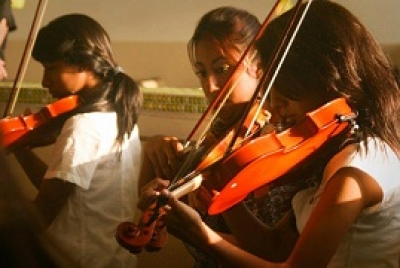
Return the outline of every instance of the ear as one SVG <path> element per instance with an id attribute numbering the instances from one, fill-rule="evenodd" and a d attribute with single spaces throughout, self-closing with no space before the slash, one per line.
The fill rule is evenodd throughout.
<path id="1" fill-rule="evenodd" d="M 257 78 L 255 79 L 260 79 L 263 73 L 263 70 L 262 70 L 260 61 L 255 61 L 250 64 L 249 65 L 247 69 L 248 74 L 252 77 Z"/>

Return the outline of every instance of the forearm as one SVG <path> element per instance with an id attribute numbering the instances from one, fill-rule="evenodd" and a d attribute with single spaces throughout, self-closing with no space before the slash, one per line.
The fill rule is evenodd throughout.
<path id="1" fill-rule="evenodd" d="M 13 152 L 17 160 L 21 166 L 25 173 L 32 183 L 38 190 L 40 186 L 43 178 L 48 166 L 47 165 L 44 161 L 37 156 L 32 150 L 27 148 L 22 148 L 24 149 L 19 149 Z"/>
<path id="2" fill-rule="evenodd" d="M 216 233 L 203 223 L 204 233 L 208 234 L 206 235 L 207 239 L 201 242 L 201 246 L 205 252 L 209 253 L 214 259 L 224 267 L 287 267 L 284 263 L 280 264 L 276 263 L 272 263 L 245 251 L 237 247 L 225 240 L 218 234 Z"/>

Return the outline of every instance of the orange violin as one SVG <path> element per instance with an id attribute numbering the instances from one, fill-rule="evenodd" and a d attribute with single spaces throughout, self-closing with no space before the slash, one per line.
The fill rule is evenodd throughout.
<path id="1" fill-rule="evenodd" d="M 213 171 L 214 180 L 219 180 L 221 185 L 225 185 L 221 191 L 214 196 L 208 211 L 210 215 L 221 213 L 243 200 L 248 194 L 273 181 L 289 171 L 299 163 L 313 154 L 319 148 L 329 140 L 349 129 L 349 127 L 354 127 L 356 115 L 348 105 L 344 98 L 338 98 L 307 114 L 306 118 L 292 127 L 280 133 L 273 132 L 269 134 L 253 139 L 248 143 L 233 152 L 216 167 Z"/>
<path id="2" fill-rule="evenodd" d="M 215 166 L 219 166 L 228 157 L 233 153 L 252 141 L 257 135 L 262 126 L 257 125 L 253 128 L 253 124 L 259 115 L 259 109 L 253 114 L 252 109 L 256 99 L 263 89 L 265 92 L 264 97 L 258 107 L 262 107 L 269 90 L 263 83 L 275 76 L 271 73 L 274 68 L 278 71 L 280 64 L 277 57 L 273 57 L 271 65 L 263 75 L 262 82 L 258 85 L 257 89 L 248 107 L 241 120 L 232 131 L 227 133 L 224 139 L 220 140 L 204 136 L 200 138 L 194 150 L 190 151 L 180 170 L 171 183 L 168 189 L 171 193 L 175 195 L 175 191 L 182 193 L 182 188 L 194 190 L 203 185 L 203 174 Z M 116 238 L 119 243 L 133 253 L 139 252 L 144 248 L 152 250 L 161 248 L 166 241 L 166 229 L 163 223 L 158 223 L 165 214 L 164 207 L 166 201 L 159 197 L 144 213 L 138 224 L 127 222 L 122 223 L 117 227 Z M 233 76 L 231 75 L 217 96 L 209 106 L 192 131 L 186 141 L 190 141 L 199 126 L 217 103 L 221 103 L 221 98 L 228 95 L 227 85 L 230 85 Z M 240 66 L 254 44 L 262 34 L 280 4 L 278 0 L 260 28 L 258 33 L 252 42 L 244 53 L 236 66 Z M 298 29 L 294 23 L 290 23 L 276 55 L 281 55 L 285 53 L 283 44 L 288 44 L 292 39 L 288 38 L 290 31 L 294 32 Z M 212 182 L 210 185 L 204 183 L 204 188 L 208 191 L 213 192 Z M 296 6 L 296 11 L 299 11 L 302 0 L 298 0 Z M 301 18 L 296 12 L 291 22 Z M 284 56 L 281 56 L 282 63 Z M 230 73 L 235 73 L 236 69 Z M 199 179 L 200 183 L 196 183 Z M 269 84 L 272 85 L 273 81 Z"/>
<path id="3" fill-rule="evenodd" d="M 180 171 L 176 176 L 177 180 L 173 181 L 168 189 L 175 196 L 180 197 L 195 190 L 200 186 L 203 179 L 202 173 L 220 161 L 224 156 L 227 149 L 235 135 L 234 129 L 232 129 L 219 141 L 215 136 L 211 134 L 206 137 L 200 149 L 190 152 L 186 159 Z M 140 253 L 144 247 L 148 251 L 158 251 L 167 241 L 167 233 L 162 218 L 165 213 L 163 209 L 165 199 L 157 199 L 143 214 L 138 223 L 128 222 L 123 222 L 117 227 L 116 238 L 120 244 L 134 254 Z M 244 124 L 240 124 L 240 134 L 235 145 L 243 144 L 244 133 L 249 133 L 249 135 L 253 135 L 259 132 L 269 118 L 269 113 L 264 110 L 258 114 L 257 121 L 250 120 L 258 109 L 258 105 L 254 105 Z M 213 191 L 213 187 L 209 186 L 209 191 Z M 207 199 L 200 201 L 204 203 Z M 193 165 L 198 167 L 193 169 Z M 234 128 L 238 127 L 235 124 Z"/>
<path id="4" fill-rule="evenodd" d="M 28 115 L 11 116 L 17 100 L 20 89 L 21 83 L 23 79 L 31 53 L 43 15 L 47 5 L 47 0 L 39 0 L 37 6 L 34 18 L 18 69 L 9 100 L 4 113 L 4 118 L 0 120 L 0 129 L 3 148 L 9 150 L 22 140 L 29 137 L 33 130 L 46 125 L 49 121 L 77 108 L 80 103 L 78 96 L 70 96 L 59 100 L 42 108 L 39 112 Z"/>
<path id="5" fill-rule="evenodd" d="M 68 112 L 73 110 L 79 106 L 80 102 L 79 97 L 75 95 L 71 95 L 71 96 L 63 98 L 55 102 L 44 107 L 37 112 L 26 116 L 22 115 L 14 117 L 7 117 L 0 120 L 0 131 L 2 134 L 2 143 L 4 148 L 8 149 L 12 147 L 20 140 L 28 135 L 31 131 L 40 127 L 44 125 L 53 119 Z"/>
<path id="6" fill-rule="evenodd" d="M 164 208 L 163 208 L 167 201 L 162 198 L 158 198 L 151 206 L 144 211 L 137 225 L 132 222 L 123 222 L 118 225 L 115 237 L 119 244 L 134 254 L 138 254 L 144 249 L 149 252 L 159 251 L 168 241 L 167 231 L 163 219 L 165 212 Z M 171 194 L 179 198 L 184 195 L 197 189 L 202 184 L 202 175 L 194 177 L 188 177 L 183 179 L 172 187 L 170 187 Z"/>

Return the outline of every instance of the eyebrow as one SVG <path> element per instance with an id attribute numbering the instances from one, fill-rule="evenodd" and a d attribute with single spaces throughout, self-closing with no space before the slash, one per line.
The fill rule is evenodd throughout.
<path id="1" fill-rule="evenodd" d="M 213 65 L 217 63 L 222 60 L 228 61 L 226 57 L 220 56 L 222 57 L 219 57 L 212 61 L 211 64 Z M 202 62 L 196 61 L 194 65 L 195 67 L 199 66 L 201 67 L 205 65 Z"/>

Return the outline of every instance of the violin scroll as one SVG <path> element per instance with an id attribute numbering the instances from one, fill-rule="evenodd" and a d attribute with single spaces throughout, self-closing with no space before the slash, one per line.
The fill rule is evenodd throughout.
<path id="1" fill-rule="evenodd" d="M 139 254 L 144 248 L 149 252 L 157 251 L 161 249 L 167 242 L 168 238 L 165 225 L 162 220 L 163 216 L 165 213 L 162 208 L 157 208 L 158 206 L 154 204 L 144 212 L 140 221 L 138 225 L 132 222 L 124 222 L 118 225 L 116 233 L 116 238 L 119 244 L 134 254 Z"/>
<path id="2" fill-rule="evenodd" d="M 117 241 L 120 245 L 134 254 L 138 254 L 144 249 L 149 252 L 159 251 L 167 242 L 168 238 L 167 234 L 167 230 L 163 220 L 165 213 L 164 206 L 167 200 L 161 196 L 142 214 L 138 224 L 131 222 L 126 222 L 120 223 L 117 227 L 115 236 Z M 196 189 L 201 185 L 203 178 L 200 174 L 195 176 L 189 176 L 179 181 L 170 187 L 170 193 L 178 198 Z"/>

